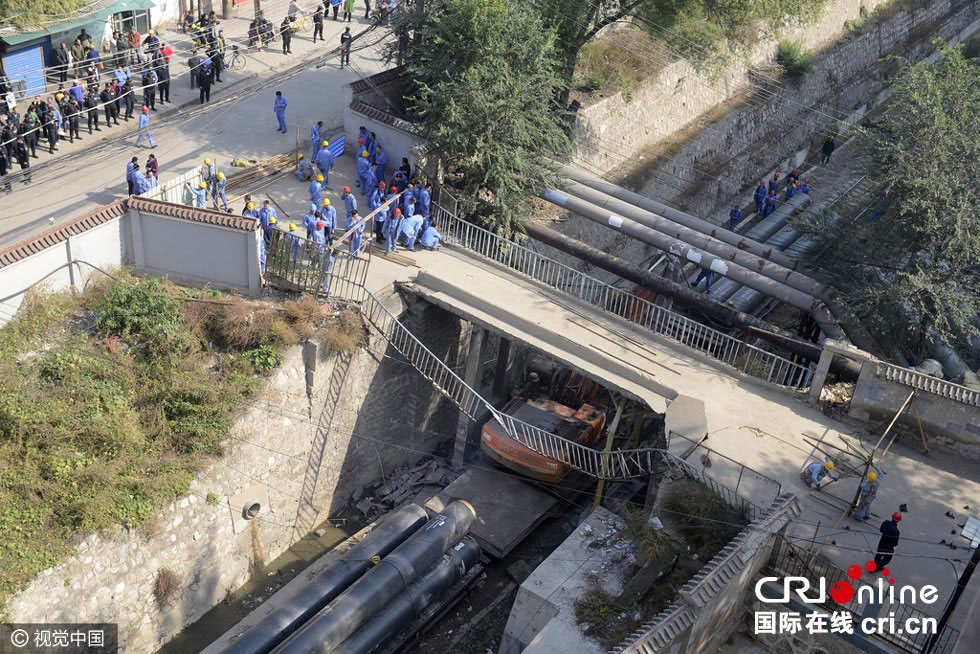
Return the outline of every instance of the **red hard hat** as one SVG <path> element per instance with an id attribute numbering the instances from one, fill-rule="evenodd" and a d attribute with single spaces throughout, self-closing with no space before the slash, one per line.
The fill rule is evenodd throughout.
<path id="1" fill-rule="evenodd" d="M 390 190 L 391 193 L 396 193 L 398 190 L 397 186 L 392 186 Z"/>
<path id="2" fill-rule="evenodd" d="M 348 193 L 350 192 L 350 188 L 349 186 L 345 186 L 343 190 L 344 192 Z"/>
<path id="3" fill-rule="evenodd" d="M 902 520 L 902 516 L 901 512 L 894 512 L 892 515 L 892 520 L 896 522 L 900 522 Z"/>
<path id="4" fill-rule="evenodd" d="M 380 181 L 379 183 L 379 187 L 381 188 L 385 188 L 386 186 L 385 182 L 384 181 Z"/>
<path id="5" fill-rule="evenodd" d="M 395 208 L 394 211 L 394 215 L 397 216 L 401 215 L 401 211 L 400 208 Z"/>
<path id="6" fill-rule="evenodd" d="M 358 144 L 362 144 L 364 143 L 364 139 L 363 137 L 359 137 L 358 142 Z"/>
<path id="7" fill-rule="evenodd" d="M 322 221 L 318 221 L 316 224 L 316 226 L 318 229 L 322 229 L 324 227 L 324 223 Z"/>

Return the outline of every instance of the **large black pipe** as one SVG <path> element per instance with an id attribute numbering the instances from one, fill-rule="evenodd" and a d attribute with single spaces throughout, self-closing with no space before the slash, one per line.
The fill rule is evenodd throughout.
<path id="1" fill-rule="evenodd" d="M 528 236 L 557 249 L 630 281 L 664 294 L 682 304 L 698 311 L 713 319 L 738 328 L 754 328 L 752 333 L 764 340 L 779 346 L 810 361 L 819 361 L 822 348 L 815 344 L 800 340 L 761 319 L 734 309 L 706 295 L 695 291 L 689 287 L 646 271 L 629 262 L 539 224 L 525 223 L 524 227 Z M 838 357 L 834 360 L 833 371 L 846 377 L 856 379 L 860 371 L 860 365 Z"/>
<path id="2" fill-rule="evenodd" d="M 274 650 L 275 654 L 329 654 L 363 624 L 374 616 L 466 534 L 476 517 L 475 509 L 467 502 L 458 499 L 402 544 Z"/>
<path id="3" fill-rule="evenodd" d="M 462 540 L 382 610 L 336 648 L 333 654 L 370 654 L 421 615 L 425 609 L 461 579 L 479 561 L 480 547 L 472 537 L 468 536 Z"/>
<path id="4" fill-rule="evenodd" d="M 272 613 L 251 626 L 246 626 L 244 631 L 229 642 L 221 654 L 267 654 L 370 569 L 372 557 L 385 557 L 426 524 L 428 517 L 426 511 L 420 506 L 412 504 L 399 509 L 341 556 L 339 560 L 315 577 L 297 594 Z"/>

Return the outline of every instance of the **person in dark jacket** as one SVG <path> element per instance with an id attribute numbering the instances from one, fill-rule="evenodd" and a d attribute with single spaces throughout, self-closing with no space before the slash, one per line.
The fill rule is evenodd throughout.
<path id="1" fill-rule="evenodd" d="M 94 126 L 95 131 L 101 131 L 99 127 L 98 108 L 99 102 L 97 97 L 94 92 L 90 91 L 85 97 L 84 106 L 87 112 L 87 122 L 89 134 L 91 134 Z"/>
<path id="2" fill-rule="evenodd" d="M 200 104 L 204 104 L 206 101 L 210 102 L 211 76 L 210 66 L 203 65 L 198 68 L 197 75 L 197 83 L 200 90 Z"/>
<path id="3" fill-rule="evenodd" d="M 831 136 L 826 139 L 821 148 L 822 156 L 821 165 L 828 165 L 833 153 L 836 148 L 836 143 L 834 137 Z"/>
<path id="4" fill-rule="evenodd" d="M 128 78 L 121 89 L 121 95 L 125 108 L 125 112 L 124 119 L 128 121 L 134 115 L 135 95 L 132 85 L 132 78 Z"/>
<path id="5" fill-rule="evenodd" d="M 170 79 L 169 63 L 165 57 L 158 53 L 155 59 L 155 68 L 158 78 L 157 89 L 160 103 L 163 104 L 170 101 L 169 95 Z"/>
<path id="6" fill-rule="evenodd" d="M 81 106 L 77 103 L 73 97 L 69 97 L 67 104 L 66 114 L 68 123 L 69 142 L 73 143 L 75 138 L 80 138 L 79 130 L 80 126 L 80 120 Z"/>
<path id="7" fill-rule="evenodd" d="M 202 60 L 196 49 L 192 51 L 192 55 L 188 59 L 187 63 L 190 74 L 190 83 L 191 89 L 196 88 L 196 82 L 198 70 Z"/>
<path id="8" fill-rule="evenodd" d="M 314 27 L 313 38 L 313 43 L 315 43 L 318 35 L 322 41 L 325 40 L 323 36 L 323 23 L 324 15 L 322 6 L 318 6 L 313 16 L 313 23 Z"/>
<path id="9" fill-rule="evenodd" d="M 21 170 L 28 170 L 25 174 L 25 183 L 31 183 L 31 178 L 29 170 L 30 164 L 28 153 L 27 146 L 23 138 L 18 138 L 14 148 L 14 157 L 20 166 Z"/>
<path id="10" fill-rule="evenodd" d="M 111 127 L 114 121 L 115 125 L 119 125 L 118 116 L 115 106 L 115 97 L 110 88 L 110 84 L 107 83 L 99 95 L 99 100 L 104 109 L 107 127 Z"/>
<path id="11" fill-rule="evenodd" d="M 894 512 L 890 520 L 882 521 L 879 531 L 882 535 L 879 541 L 874 561 L 876 566 L 876 571 L 879 571 L 886 567 L 892 559 L 895 549 L 899 543 L 900 535 L 898 524 L 902 518 L 901 512 Z"/>
<path id="12" fill-rule="evenodd" d="M 282 41 L 282 50 L 283 54 L 291 54 L 292 26 L 288 16 L 282 20 L 279 28 Z"/>
<path id="13" fill-rule="evenodd" d="M 68 78 L 69 58 L 69 54 L 66 45 L 63 41 L 57 50 L 52 53 L 53 63 L 56 68 L 56 72 L 61 83 L 66 83 Z"/>

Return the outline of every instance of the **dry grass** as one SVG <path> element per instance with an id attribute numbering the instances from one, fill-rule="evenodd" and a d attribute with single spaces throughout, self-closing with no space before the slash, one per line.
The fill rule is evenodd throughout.
<path id="1" fill-rule="evenodd" d="M 343 311 L 327 327 L 323 336 L 323 343 L 330 351 L 351 352 L 363 344 L 365 337 L 363 325 L 359 315 L 352 311 Z"/>
<path id="2" fill-rule="evenodd" d="M 154 595 L 160 608 L 164 609 L 168 608 L 174 604 L 179 596 L 180 586 L 180 578 L 174 571 L 165 567 L 158 570 L 157 576 L 154 585 Z"/>
<path id="3" fill-rule="evenodd" d="M 278 317 L 277 311 L 270 307 L 255 306 L 247 302 L 243 298 L 235 297 L 230 302 L 220 305 L 221 311 L 216 318 L 216 329 L 224 345 L 239 349 L 251 349 L 268 342 L 268 332 Z"/>

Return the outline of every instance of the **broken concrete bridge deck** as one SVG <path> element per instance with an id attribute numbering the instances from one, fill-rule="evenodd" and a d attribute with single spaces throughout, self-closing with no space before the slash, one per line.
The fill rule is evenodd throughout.
<path id="1" fill-rule="evenodd" d="M 780 389 L 647 331 L 633 323 L 591 307 L 451 244 L 444 250 L 409 253 L 414 265 L 398 265 L 375 255 L 369 274 L 369 288 L 375 293 L 390 293 L 393 282 L 411 282 L 417 292 L 455 313 L 531 347 L 612 387 L 649 403 L 652 408 L 662 411 L 668 399 L 684 394 L 705 402 L 709 438 L 705 445 L 781 483 L 783 490 L 799 495 L 805 508 L 794 532 L 799 544 L 808 545 L 819 522 L 817 541 L 826 540 L 822 553 L 841 568 L 873 558 L 879 520 L 905 502 L 911 508 L 901 526 L 903 538 L 891 567 L 896 578 L 906 584 L 938 586 L 941 598 L 948 597 L 969 553 L 964 550 L 953 550 L 939 543 L 940 539 L 967 542 L 951 533 L 966 516 L 965 505 L 980 514 L 980 471 L 975 464 L 936 455 L 926 458 L 900 443 L 892 448 L 884 464 L 886 473 L 874 506 L 876 517 L 863 525 L 846 518 L 849 529 L 831 529 L 856 488 L 856 479 L 838 482 L 821 494 L 805 489 L 798 473 L 810 459 L 812 446 L 803 439 L 856 433 L 856 427 L 830 418 L 806 402 L 803 395 Z M 751 485 L 739 488 L 762 506 L 771 498 L 754 495 Z M 939 615 L 942 603 L 918 607 L 930 615 Z M 944 515 L 949 510 L 958 517 L 955 521 Z"/>

